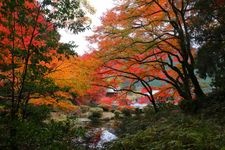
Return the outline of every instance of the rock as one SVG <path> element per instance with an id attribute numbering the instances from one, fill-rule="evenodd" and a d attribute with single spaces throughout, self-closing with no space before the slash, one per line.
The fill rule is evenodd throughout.
<path id="1" fill-rule="evenodd" d="M 111 112 L 103 112 L 102 117 L 99 119 L 104 120 L 110 120 L 114 118 L 115 118 L 115 114 Z"/>
<path id="2" fill-rule="evenodd" d="M 93 112 L 103 113 L 103 108 L 97 107 L 92 107 L 90 108 L 90 112 L 94 113 Z"/>
<path id="3" fill-rule="evenodd" d="M 87 118 L 77 118 L 77 121 L 82 122 L 90 122 L 91 120 Z"/>
<path id="4" fill-rule="evenodd" d="M 135 114 L 131 114 L 132 117 L 135 117 L 137 115 Z"/>
<path id="5" fill-rule="evenodd" d="M 90 109 L 90 107 L 86 105 L 81 105 L 80 108 L 82 113 L 88 112 Z"/>
<path id="6" fill-rule="evenodd" d="M 50 119 L 56 122 L 65 121 L 67 120 L 67 115 L 64 114 L 60 112 L 51 112 L 50 115 Z"/>
<path id="7" fill-rule="evenodd" d="M 99 142 L 98 142 L 96 147 L 99 149 L 103 148 L 105 143 L 111 142 L 112 141 L 118 138 L 117 137 L 117 136 L 113 134 L 107 130 L 103 130 L 101 134 Z"/>
<path id="8" fill-rule="evenodd" d="M 72 143 L 77 144 L 82 144 L 86 142 L 83 138 L 79 137 L 75 138 L 73 138 L 72 141 Z"/>
<path id="9" fill-rule="evenodd" d="M 80 113 L 79 117 L 84 118 L 89 118 L 92 114 L 92 112 L 86 112 L 81 114 Z"/>
<path id="10" fill-rule="evenodd" d="M 126 116 L 123 114 L 119 114 L 119 117 L 117 118 L 124 118 Z"/>
<path id="11" fill-rule="evenodd" d="M 91 120 L 87 118 L 77 118 L 75 121 L 74 125 L 77 127 L 81 127 L 86 126 L 91 122 Z"/>
<path id="12" fill-rule="evenodd" d="M 100 104 L 99 107 L 103 108 L 104 111 L 110 111 L 111 109 L 111 105 L 104 104 Z"/>

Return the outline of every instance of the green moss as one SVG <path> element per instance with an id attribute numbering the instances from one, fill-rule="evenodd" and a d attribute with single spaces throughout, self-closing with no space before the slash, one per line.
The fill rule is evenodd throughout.
<path id="1" fill-rule="evenodd" d="M 150 110 L 145 116 L 133 117 L 128 117 L 123 120 L 122 124 L 118 133 L 120 137 L 118 140 L 109 145 L 107 149 L 114 150 L 177 150 L 211 150 L 224 149 L 225 141 L 225 127 L 215 122 L 210 119 L 202 118 L 202 114 L 190 115 L 185 114 L 179 111 L 174 109 L 169 111 L 166 109 L 156 114 L 149 114 Z"/>

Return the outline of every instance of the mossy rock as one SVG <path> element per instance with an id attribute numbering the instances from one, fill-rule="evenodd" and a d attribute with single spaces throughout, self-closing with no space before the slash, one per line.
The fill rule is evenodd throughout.
<path id="1" fill-rule="evenodd" d="M 103 108 L 97 107 L 91 107 L 90 110 L 90 112 L 94 113 L 95 112 L 99 113 L 103 113 Z"/>
<path id="2" fill-rule="evenodd" d="M 108 121 L 111 120 L 115 118 L 115 114 L 111 112 L 103 112 L 101 117 L 101 121 L 102 120 Z"/>
<path id="3" fill-rule="evenodd" d="M 115 116 L 115 118 L 120 118 L 120 117 L 122 114 L 123 113 L 119 110 L 115 110 L 114 112 Z"/>
<path id="4" fill-rule="evenodd" d="M 90 109 L 90 107 L 86 105 L 81 105 L 80 108 L 82 113 L 88 112 Z"/>
<path id="5" fill-rule="evenodd" d="M 62 122 L 67 120 L 67 115 L 64 114 L 60 112 L 51 112 L 50 115 L 50 120 L 52 120 L 56 122 Z"/>

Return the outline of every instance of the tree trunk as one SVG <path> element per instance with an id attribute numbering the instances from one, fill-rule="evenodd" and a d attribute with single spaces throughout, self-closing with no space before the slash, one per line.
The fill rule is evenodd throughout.
<path id="1" fill-rule="evenodd" d="M 197 100 L 199 98 L 205 97 L 206 96 L 203 91 L 195 74 L 194 73 L 193 67 L 189 66 L 188 67 L 188 72 L 191 80 L 194 87 L 194 92 L 196 95 Z"/>
<path id="2" fill-rule="evenodd" d="M 30 97 L 30 93 L 28 93 L 25 101 L 23 105 L 22 119 L 23 118 L 24 120 L 27 116 L 27 107 Z"/>
<path id="3" fill-rule="evenodd" d="M 155 111 L 156 114 L 159 110 L 158 107 L 155 102 L 156 101 L 152 101 L 153 107 Z"/>
<path id="4" fill-rule="evenodd" d="M 151 96 L 148 96 L 149 101 L 152 103 L 155 113 L 157 113 L 159 110 L 155 102 L 154 98 L 152 99 L 151 97 L 153 96 L 149 97 Z"/>

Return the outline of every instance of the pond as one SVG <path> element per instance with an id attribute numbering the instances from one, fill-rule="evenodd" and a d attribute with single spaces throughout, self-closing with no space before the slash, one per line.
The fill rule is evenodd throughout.
<path id="1" fill-rule="evenodd" d="M 117 136 L 113 133 L 114 131 L 114 129 L 110 128 L 92 128 L 85 134 L 84 138 L 76 138 L 71 141 L 77 146 L 82 147 L 86 149 L 95 150 L 99 150 L 104 149 L 105 144 L 117 139 Z"/>

